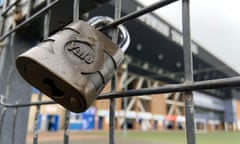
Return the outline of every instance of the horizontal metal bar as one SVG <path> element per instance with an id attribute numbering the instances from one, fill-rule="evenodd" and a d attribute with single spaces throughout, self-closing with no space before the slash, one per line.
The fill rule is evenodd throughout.
<path id="1" fill-rule="evenodd" d="M 56 104 L 56 102 L 54 101 L 49 101 L 35 102 L 28 103 L 18 104 L 9 104 L 4 102 L 4 97 L 2 96 L 0 96 L 0 105 L 1 105 L 7 108 L 11 108 L 22 107 L 34 106 L 41 105 L 45 105 Z"/>
<path id="2" fill-rule="evenodd" d="M 227 78 L 221 79 L 202 81 L 191 83 L 172 84 L 168 84 L 163 86 L 148 88 L 144 88 L 136 90 L 129 90 L 122 92 L 114 92 L 103 94 L 97 97 L 97 100 L 107 99 L 114 98 L 130 97 L 137 96 L 149 95 L 149 96 L 153 94 L 167 93 L 174 92 L 180 92 L 198 90 L 211 89 L 215 89 L 227 87 L 235 87 L 240 86 L 240 78 L 239 76 L 237 77 Z M 3 98 L 4 100 L 3 96 L 0 96 L 0 105 L 10 108 L 21 107 L 26 107 L 30 106 L 43 105 L 56 104 L 56 102 L 54 101 L 50 101 L 36 102 L 21 104 L 8 104 L 4 103 Z"/>
<path id="3" fill-rule="evenodd" d="M 220 79 L 211 80 L 201 81 L 190 83 L 173 84 L 169 84 L 157 87 L 145 88 L 140 89 L 136 90 L 130 90 L 122 92 L 115 92 L 103 94 L 96 98 L 99 99 L 97 100 L 104 99 L 117 98 L 128 97 L 145 95 L 158 94 L 162 93 L 177 92 L 191 91 L 196 90 L 211 89 L 215 89 L 227 87 L 233 87 L 240 86 L 240 77 L 238 76 L 239 77 L 235 77 Z"/>
<path id="4" fill-rule="evenodd" d="M 3 10 L 1 14 L 4 18 L 5 17 L 9 10 L 20 2 L 20 0 L 14 0 L 16 1 L 11 4 L 5 9 L 4 8 L 4 12 Z"/>
<path id="5" fill-rule="evenodd" d="M 59 2 L 59 0 L 54 0 L 56 1 L 51 2 L 51 4 L 50 4 L 47 6 L 46 6 L 40 10 L 36 13 L 34 14 L 26 20 L 23 22 L 19 24 L 13 29 L 9 30 L 7 33 L 0 37 L 0 41 L 4 40 L 4 39 L 10 35 L 12 33 L 24 26 L 30 23 L 34 20 L 39 17 L 43 14 L 45 13 Z"/>
<path id="6" fill-rule="evenodd" d="M 136 11 L 122 17 L 107 25 L 105 25 L 101 28 L 99 29 L 102 30 L 114 27 L 120 24 L 124 23 L 128 21 L 136 18 L 140 16 L 153 11 L 157 9 L 165 6 L 176 1 L 179 1 L 177 0 L 162 0 L 160 1 L 155 3 L 151 5 L 141 9 L 141 10 Z"/>

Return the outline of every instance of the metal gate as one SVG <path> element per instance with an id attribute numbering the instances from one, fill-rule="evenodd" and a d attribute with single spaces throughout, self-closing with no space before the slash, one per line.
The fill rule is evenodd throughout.
<path id="1" fill-rule="evenodd" d="M 97 100 L 106 99 L 110 99 L 110 111 L 109 115 L 110 119 L 109 127 L 109 144 L 115 144 L 115 129 L 114 125 L 115 111 L 115 98 L 121 98 L 163 93 L 176 92 L 185 92 L 185 105 L 186 127 L 186 138 L 188 144 L 195 144 L 196 142 L 195 138 L 194 117 L 193 115 L 194 111 L 193 96 L 192 91 L 194 90 L 213 89 L 240 86 L 240 78 L 236 77 L 212 80 L 194 82 L 193 77 L 193 68 L 191 44 L 189 0 L 181 0 L 182 4 L 182 17 L 183 39 L 184 63 L 184 72 L 185 82 L 178 84 L 167 84 L 162 86 L 138 89 L 138 90 L 133 89 L 120 91 L 116 91 L 116 77 L 113 78 L 111 82 L 111 92 L 97 96 Z M 35 4 L 41 1 L 23 0 L 4 0 L 2 4 L 2 10 L 1 35 L 0 39 L 1 43 L 0 52 L 2 47 L 8 41 L 8 45 L 13 45 L 14 35 L 16 31 L 29 24 L 34 20 L 38 19 L 40 16 L 44 15 L 43 40 L 47 38 L 49 34 L 49 26 L 51 9 L 57 5 L 62 0 L 46 0 L 44 6 L 33 14 L 31 11 Z M 5 113 L 9 110 L 14 110 L 14 124 L 15 124 L 19 109 L 26 107 L 34 106 L 38 109 L 35 114 L 34 131 L 33 143 L 38 144 L 38 125 L 40 109 L 41 105 L 56 104 L 52 101 L 41 101 L 42 94 L 40 92 L 38 101 L 40 102 L 11 104 L 5 102 L 5 97 L 1 95 L 1 102 L 2 108 L 0 120 L 0 138 L 4 132 L 2 128 Z M 123 16 L 121 16 L 121 0 L 115 0 L 115 8 L 114 15 L 115 21 L 103 27 L 102 29 L 108 29 L 121 24 L 126 23 L 131 20 L 165 6 L 166 6 L 178 0 L 162 0 L 149 6 Z M 64 144 L 68 144 L 70 142 L 69 137 L 69 132 L 68 128 L 69 122 L 69 112 L 66 112 L 64 135 Z M 82 1 L 78 0 L 74 0 L 72 10 L 73 8 L 73 21 L 77 21 L 79 18 L 79 5 Z M 11 17 L 17 22 L 6 30 L 7 23 L 9 21 L 8 17 Z M 26 15 L 22 18 L 23 16 L 19 8 L 22 4 L 26 4 Z M 14 135 L 16 128 L 13 124 L 12 144 L 16 143 Z M 118 35 L 115 32 L 115 37 Z M 7 41 L 6 40 L 6 39 L 11 39 Z M 114 39 L 115 43 L 116 39 Z"/>

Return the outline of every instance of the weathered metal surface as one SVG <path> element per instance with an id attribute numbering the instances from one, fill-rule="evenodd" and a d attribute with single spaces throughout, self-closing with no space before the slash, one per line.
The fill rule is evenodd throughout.
<path id="1" fill-rule="evenodd" d="M 5 96 L 4 97 L 6 102 L 8 103 L 17 104 L 15 103 L 30 102 L 31 88 L 29 84 L 25 83 L 18 73 L 15 67 L 14 63 L 16 55 L 20 54 L 21 53 L 33 45 L 33 40 L 31 43 L 27 40 L 23 38 L 19 38 L 17 35 L 14 41 L 15 45 L 19 45 L 18 46 L 17 50 L 15 46 L 11 47 L 8 46 L 4 47 L 0 55 L 1 59 L 0 80 L 0 94 Z M 28 107 L 19 109 L 18 110 L 17 114 L 15 113 L 15 109 L 7 109 L 3 107 L 0 104 L 0 111 L 6 111 L 0 115 L 1 119 L 0 136 L 0 143 L 3 144 L 9 144 L 15 141 L 15 143 L 25 143 L 25 138 L 27 129 L 28 113 Z"/>
<path id="2" fill-rule="evenodd" d="M 120 65 L 123 59 L 123 53 L 113 42 L 104 35 L 83 21 L 79 21 L 64 28 L 63 30 L 52 36 L 34 48 L 28 51 L 17 58 L 16 65 L 20 73 L 27 81 L 47 95 L 68 109 L 75 112 L 83 112 L 89 107 L 101 91 L 105 84 L 109 81 L 113 74 L 115 69 Z"/>

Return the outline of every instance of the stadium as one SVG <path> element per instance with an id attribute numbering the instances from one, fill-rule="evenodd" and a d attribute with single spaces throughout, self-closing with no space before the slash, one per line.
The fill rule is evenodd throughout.
<path id="1" fill-rule="evenodd" d="M 118 73 L 118 90 L 135 89 L 160 86 L 166 84 L 174 84 L 184 82 L 183 73 L 183 62 L 182 35 L 180 31 L 160 17 L 154 14 L 149 14 L 129 22 L 126 25 L 131 34 L 131 44 L 126 56 L 125 61 Z M 181 130 L 185 129 L 185 124 L 184 93 L 170 93 L 166 94 L 148 95 L 138 97 L 117 99 L 116 104 L 116 118 L 115 120 L 117 129 L 122 129 L 126 126 L 128 129 L 139 130 L 162 130 L 166 129 Z M 224 130 L 229 131 L 238 130 L 240 127 L 239 123 L 240 115 L 239 109 L 240 105 L 239 100 L 239 90 L 235 88 L 227 88 L 223 89 L 196 91 L 193 92 L 195 109 L 195 126 L 198 131 L 209 131 Z M 194 72 L 194 80 L 198 81 L 216 79 L 236 76 L 239 74 L 216 57 L 207 51 L 198 43 L 192 41 Z M 74 130 L 89 129 L 102 129 L 107 130 L 109 127 L 109 100 L 100 100 L 95 102 L 85 114 L 71 114 L 70 125 L 70 129 Z M 54 106 L 50 105 L 42 107 L 41 116 L 42 121 L 40 125 L 40 130 L 47 130 L 51 119 L 54 119 L 54 130 L 63 129 L 64 123 L 64 117 L 65 111 L 59 106 Z M 112 3 L 105 3 L 100 7 L 93 10 L 89 13 L 89 18 L 98 15 L 106 15 L 111 16 L 114 7 Z M 137 1 L 124 1 L 122 14 L 137 10 L 142 7 L 141 3 Z M 31 108 L 28 129 L 29 131 L 34 130 L 32 126 L 34 110 L 36 108 Z M 37 101 L 36 97 L 37 93 L 34 89 L 34 95 L 31 101 Z M 104 92 L 110 91 L 108 84 L 105 88 Z M 88 127 L 83 125 L 87 123 Z"/>
<path id="2" fill-rule="evenodd" d="M 142 0 L 122 0 L 121 5 L 120 20 L 135 14 L 134 18 L 122 22 L 129 32 L 131 40 L 130 45 L 124 56 L 123 62 L 115 74 L 116 83 L 107 83 L 104 79 L 110 79 L 110 76 L 120 63 L 117 59 L 123 58 L 120 54 L 110 48 L 104 48 L 108 43 L 101 42 L 103 51 L 102 60 L 95 66 L 99 68 L 89 72 L 98 73 L 98 77 L 94 77 L 91 73 L 82 72 L 89 67 L 81 67 L 83 63 L 87 66 L 92 63 L 96 53 L 94 49 L 94 35 L 79 40 L 83 34 L 72 25 L 66 28 L 65 26 L 80 19 L 85 21 L 96 16 L 104 16 L 115 17 L 112 23 L 98 27 L 97 29 L 106 27 L 118 21 L 116 14 L 118 0 L 114 1 L 106 0 L 44 0 L 40 1 L 22 0 L 0 0 L 0 135 L 0 143 L 29 143 L 33 139 L 34 144 L 38 144 L 38 135 L 44 134 L 43 143 L 48 141 L 69 143 L 69 136 L 74 137 L 70 143 L 77 143 L 81 139 L 88 143 L 105 143 L 108 136 L 111 144 L 115 136 L 114 129 L 119 137 L 120 132 L 128 132 L 129 137 L 135 138 L 135 143 L 143 143 L 142 138 L 150 140 L 149 144 L 161 141 L 158 136 L 161 135 L 161 139 L 168 139 L 170 143 L 185 143 L 183 138 L 186 131 L 188 144 L 195 144 L 195 135 L 204 134 L 200 141 L 211 142 L 214 138 L 218 144 L 230 140 L 238 142 L 240 126 L 240 91 L 239 87 L 240 82 L 239 73 L 221 58 L 216 56 L 202 43 L 191 39 L 189 17 L 189 0 L 182 0 L 182 22 L 183 30 L 179 29 L 168 20 L 153 11 L 175 2 L 177 0 L 165 0 L 159 1 L 147 7 Z M 36 45 L 43 48 L 38 50 L 45 52 L 35 54 L 32 59 L 43 57 L 38 62 L 45 62 L 52 71 L 48 71 L 52 75 L 47 75 L 43 69 L 44 65 L 36 65 L 36 60 L 28 64 L 34 67 L 29 68 L 26 63 L 19 66 L 24 73 L 19 72 L 17 60 L 20 55 Z M 89 101 L 94 101 L 87 110 L 81 113 L 70 112 L 64 108 L 80 105 L 73 96 L 85 99 L 81 106 L 86 107 Z M 61 101 L 65 107 L 61 106 L 28 83 L 32 82 L 41 85 L 57 100 Z M 82 89 L 78 91 L 85 92 L 93 88 L 89 96 L 76 91 L 69 83 L 78 84 Z M 63 37 L 59 43 L 54 41 L 64 30 L 69 39 Z M 63 69 L 63 64 L 71 63 L 74 58 L 81 62 Z M 101 31 L 108 36 L 115 32 L 110 29 Z M 101 98 L 109 94 L 115 95 L 118 94 L 118 98 L 109 97 Z M 72 77 L 71 81 L 66 81 L 58 77 Z M 53 58 L 58 52 L 63 53 L 57 60 Z M 169 90 L 154 93 L 153 89 L 165 89 Z M 82 46 L 88 50 L 93 53 L 81 52 Z M 65 73 L 68 70 L 76 70 L 74 74 Z M 95 29 L 91 29 L 98 35 L 102 34 Z M 127 143 L 132 141 L 116 138 Z M 115 36 L 121 40 L 123 35 Z M 51 57 L 47 57 L 46 53 L 51 53 Z M 107 39 L 102 35 L 97 38 Z M 69 97 L 65 92 L 71 91 Z M 145 90 L 144 95 L 138 92 Z M 103 89 L 99 97 L 97 93 Z M 63 139 L 59 139 L 59 135 L 63 135 Z M 89 138 L 80 137 L 82 134 Z M 112 88 L 116 84 L 116 91 Z M 136 92 L 129 96 L 129 92 Z M 55 36 L 48 39 L 51 34 Z M 106 60 L 106 64 L 100 64 Z M 52 80 L 50 76 L 56 77 Z M 61 85 L 67 83 L 66 87 Z M 58 47 L 60 51 L 55 51 Z M 180 137 L 182 142 L 178 141 Z"/>

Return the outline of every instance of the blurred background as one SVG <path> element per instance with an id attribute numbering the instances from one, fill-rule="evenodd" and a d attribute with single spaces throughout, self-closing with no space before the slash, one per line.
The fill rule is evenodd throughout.
<path id="1" fill-rule="evenodd" d="M 125 23 L 131 37 L 131 43 L 126 53 L 124 62 L 117 73 L 117 90 L 137 89 L 161 86 L 167 84 L 176 84 L 184 82 L 183 42 L 181 14 L 181 0 L 158 10 Z M 191 45 L 193 57 L 193 63 L 194 81 L 199 81 L 233 77 L 239 75 L 240 65 L 238 58 L 240 34 L 238 10 L 239 1 L 216 1 L 196 0 L 190 2 L 191 26 L 192 40 Z M 127 143 L 185 143 L 185 122 L 184 93 L 177 92 L 164 94 L 146 95 L 140 97 L 122 98 L 116 99 L 115 124 L 117 141 Z M 194 122 L 198 143 L 225 143 L 233 140 L 238 141 L 238 132 L 240 128 L 240 89 L 236 87 L 219 89 L 194 91 Z M 36 106 L 31 107 L 6 109 L 0 105 L 1 114 L 0 125 L 0 143 L 11 143 L 9 136 L 22 143 L 31 143 L 37 124 L 37 129 L 40 133 L 40 143 L 58 143 L 65 127 L 66 116 L 66 110 L 58 104 L 41 106 L 38 110 Z M 4 102 L 13 104 L 39 101 L 39 91 L 28 84 L 21 78 L 15 68 L 15 57 L 43 40 L 44 16 L 42 15 L 20 29 L 15 33 L 10 35 L 0 43 L 0 93 L 4 98 Z M 84 113 L 70 113 L 69 132 L 73 143 L 80 140 L 86 143 L 106 143 L 108 135 L 109 123 L 109 100 L 98 100 Z M 3 13 L 1 19 L 1 35 L 5 34 L 21 22 L 35 14 L 47 5 L 45 0 L 31 2 L 31 8 L 28 7 L 29 0 L 19 0 L 7 13 Z M 54 33 L 72 21 L 73 13 L 73 1 L 60 0 L 51 10 L 51 20 L 49 26 L 50 35 Z M 114 2 L 110 0 L 89 1 L 81 0 L 79 5 L 80 19 L 87 19 L 98 15 L 114 17 Z M 156 0 L 145 1 L 141 0 L 122 0 L 122 16 L 133 12 L 156 2 Z M 0 11 L 4 12 L 14 1 L 2 1 Z M 108 83 L 102 93 L 111 91 Z M 46 96 L 42 96 L 41 101 L 47 101 L 51 100 Z M 15 17 L 20 15 L 19 20 Z"/>

